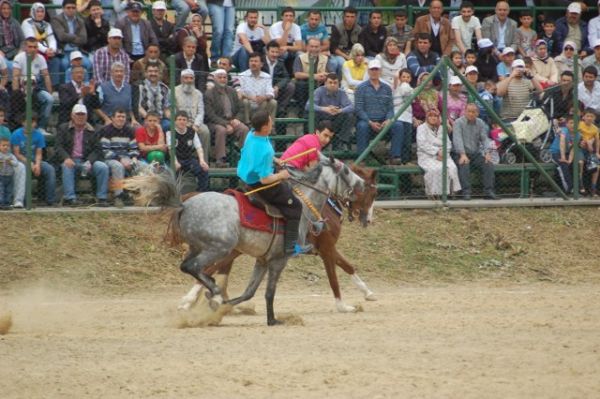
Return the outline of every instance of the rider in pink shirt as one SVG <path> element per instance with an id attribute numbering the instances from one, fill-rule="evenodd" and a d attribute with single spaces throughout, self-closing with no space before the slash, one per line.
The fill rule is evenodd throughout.
<path id="1" fill-rule="evenodd" d="M 297 139 L 281 156 L 281 161 L 285 161 L 287 159 L 313 148 L 317 150 L 288 162 L 289 165 L 299 170 L 304 170 L 310 168 L 319 162 L 319 152 L 323 147 L 327 146 L 334 136 L 334 132 L 332 129 L 332 122 L 325 120 L 320 122 L 314 134 L 307 134 Z"/>

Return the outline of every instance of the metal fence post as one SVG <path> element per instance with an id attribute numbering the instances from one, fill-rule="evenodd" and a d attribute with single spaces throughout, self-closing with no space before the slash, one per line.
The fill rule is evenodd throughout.
<path id="1" fill-rule="evenodd" d="M 26 106 L 25 125 L 24 127 L 26 135 L 26 159 L 27 157 L 26 166 L 26 209 L 29 210 L 32 208 L 32 163 L 33 156 L 32 151 L 32 91 L 31 72 L 32 56 L 27 53 L 26 62 Z"/>
<path id="2" fill-rule="evenodd" d="M 315 83 L 314 78 L 314 64 L 315 58 L 310 56 L 309 57 L 309 72 L 308 87 L 309 97 L 308 102 L 309 100 L 308 117 L 308 132 L 312 134 L 315 130 L 315 121 L 314 98 Z M 300 104 L 302 110 L 304 104 Z M 316 59 L 318 60 L 318 56 Z"/>
<path id="3" fill-rule="evenodd" d="M 442 116 L 441 120 L 442 126 L 442 196 L 442 202 L 446 204 L 448 197 L 448 153 L 447 155 L 448 141 L 447 105 L 448 95 L 448 71 L 447 64 L 448 58 L 443 56 L 441 69 L 442 77 Z"/>
<path id="4" fill-rule="evenodd" d="M 173 172 L 177 171 L 176 170 L 176 155 L 175 140 L 176 142 L 175 133 L 175 127 L 176 101 L 174 89 L 175 90 L 176 75 L 175 62 L 175 56 L 171 55 L 169 58 L 169 75 L 170 97 L 170 131 L 171 129 L 170 142 L 168 143 L 170 150 L 169 152 L 170 156 L 170 167 Z"/>
<path id="5" fill-rule="evenodd" d="M 573 87 L 573 118 L 575 137 L 573 144 L 574 157 L 573 158 L 573 177 L 572 175 L 573 183 L 573 196 L 576 200 L 580 198 L 579 175 L 580 174 L 579 167 L 580 155 L 578 142 L 579 143 L 580 138 L 579 127 L 579 104 L 578 95 L 579 73 L 579 57 L 577 53 L 574 56 L 574 77 L 575 83 Z"/>

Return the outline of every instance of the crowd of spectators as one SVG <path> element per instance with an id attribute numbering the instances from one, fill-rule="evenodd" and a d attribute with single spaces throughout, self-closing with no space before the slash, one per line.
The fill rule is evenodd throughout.
<path id="1" fill-rule="evenodd" d="M 319 10 L 309 10 L 300 26 L 294 8 L 283 7 L 280 20 L 267 27 L 262 24 L 258 10 L 248 10 L 236 28 L 234 0 L 173 0 L 174 22 L 169 21 L 164 1 L 152 2 L 152 16 L 142 17 L 146 6 L 134 1 L 115 2 L 115 8 L 106 11 L 99 0 L 63 0 L 62 8 L 48 13 L 43 3 L 31 4 L 29 17 L 16 21 L 10 1 L 0 0 L 0 115 L 7 128 L 1 131 L 17 161 L 3 154 L 1 203 L 6 204 L 7 191 L 14 207 L 23 207 L 24 163 L 30 150 L 34 177 L 42 178 L 46 204 L 55 205 L 56 169 L 62 169 L 63 204 L 78 205 L 73 182 L 76 175 L 94 175 L 98 205 L 107 205 L 110 188 L 120 204 L 130 201 L 118 184 L 108 184 L 134 173 L 141 163 L 167 162 L 170 141 L 171 98 L 175 98 L 176 166 L 197 176 L 198 190 L 208 190 L 207 169 L 231 166 L 228 139 L 244 141 L 252 113 L 263 108 L 274 117 L 286 117 L 290 104 L 295 103 L 300 112 L 308 112 L 310 70 L 314 72 L 314 107 L 317 121 L 330 120 L 337 133 L 333 148 L 365 150 L 373 137 L 389 125 L 390 148 L 387 163 L 398 165 L 417 161 L 426 171 L 426 194 L 439 196 L 439 174 L 442 97 L 440 75 L 433 76 L 415 99 L 413 95 L 416 86 L 426 81 L 442 56 L 449 56 L 458 72 L 450 71 L 447 104 L 449 190 L 461 190 L 465 200 L 470 198 L 469 170 L 473 166 L 483 169 L 485 197 L 494 198 L 493 165 L 494 141 L 489 138 L 490 116 L 482 102 L 475 102 L 457 73 L 462 74 L 475 92 L 506 121 L 514 120 L 530 102 L 533 92 L 551 96 L 564 119 L 573 112 L 571 98 L 575 55 L 580 54 L 580 100 L 585 108 L 600 113 L 600 15 L 584 23 L 582 2 L 569 3 L 565 15 L 555 20 L 547 18 L 533 30 L 533 14 L 528 10 L 520 12 L 518 22 L 510 18 L 509 2 L 497 1 L 493 14 L 479 20 L 472 3 L 464 0 L 455 16 L 449 17 L 441 0 L 414 3 L 429 8 L 410 27 L 404 6 L 395 10 L 392 24 L 385 26 L 383 13 L 373 8 L 361 27 L 359 13 L 351 6 L 344 9 L 340 23 L 326 28 Z M 31 74 L 36 113 L 31 148 L 27 150 L 23 121 L 28 56 L 32 58 Z M 165 62 L 168 55 L 175 55 L 176 81 L 173 96 L 169 87 L 169 71 Z M 592 135 L 582 150 L 587 158 L 599 155 L 597 136 Z M 44 159 L 47 140 L 55 140 L 54 159 Z M 211 18 L 212 36 L 210 41 L 203 27 L 207 16 Z M 58 103 L 58 124 L 50 126 L 54 103 Z M 570 162 L 567 155 L 556 159 L 557 164 Z M 392 117 L 403 107 L 404 111 L 395 122 Z M 286 132 L 276 125 L 276 133 Z M 595 182 L 589 189 L 595 194 Z M 417 143 L 416 155 L 411 149 Z"/>

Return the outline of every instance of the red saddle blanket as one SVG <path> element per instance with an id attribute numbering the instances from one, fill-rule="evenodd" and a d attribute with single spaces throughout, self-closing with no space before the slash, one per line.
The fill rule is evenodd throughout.
<path id="1" fill-rule="evenodd" d="M 285 222 L 283 219 L 273 218 L 270 216 L 263 210 L 255 206 L 249 201 L 248 197 L 241 192 L 236 190 L 229 189 L 225 191 L 225 193 L 234 197 L 238 203 L 241 225 L 246 228 L 272 233 L 274 232 L 276 227 L 277 234 L 283 234 L 283 226 Z"/>

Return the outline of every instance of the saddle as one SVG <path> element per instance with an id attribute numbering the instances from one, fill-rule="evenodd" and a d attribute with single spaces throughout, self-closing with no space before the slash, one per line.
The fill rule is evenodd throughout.
<path id="1" fill-rule="evenodd" d="M 271 233 L 283 234 L 284 230 L 285 220 L 279 211 L 275 208 L 263 201 L 257 196 L 246 196 L 244 192 L 238 190 L 226 189 L 225 194 L 233 196 L 236 200 L 238 204 L 240 217 L 240 222 L 242 226 L 249 229 Z"/>

